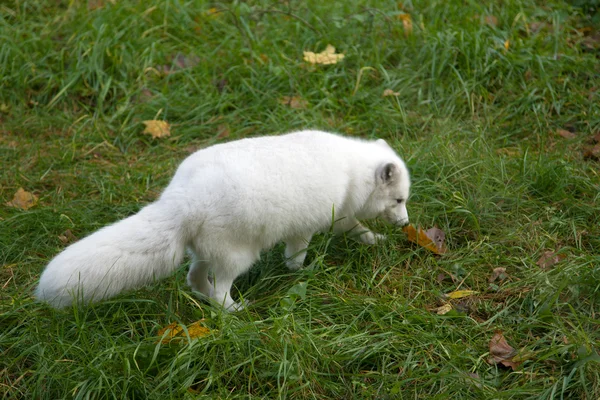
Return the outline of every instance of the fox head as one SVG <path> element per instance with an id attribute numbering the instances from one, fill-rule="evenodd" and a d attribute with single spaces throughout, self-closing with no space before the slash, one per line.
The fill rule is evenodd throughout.
<path id="1" fill-rule="evenodd" d="M 389 222 L 395 225 L 408 225 L 409 219 L 406 206 L 410 191 L 410 179 L 408 171 L 401 159 L 399 162 L 392 162 L 381 165 L 376 172 L 376 186 L 373 199 L 378 203 L 379 215 Z"/>

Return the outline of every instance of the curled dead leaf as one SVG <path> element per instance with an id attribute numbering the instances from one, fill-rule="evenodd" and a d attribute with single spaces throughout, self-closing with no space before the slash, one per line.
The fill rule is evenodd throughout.
<path id="1" fill-rule="evenodd" d="M 490 356 L 487 362 L 493 365 L 500 364 L 506 367 L 510 367 L 515 371 L 518 367 L 520 362 L 514 360 L 514 358 L 517 354 L 516 350 L 508 344 L 501 331 L 497 331 L 489 342 L 489 352 Z"/>
<path id="2" fill-rule="evenodd" d="M 308 105 L 308 102 L 304 99 L 298 96 L 284 96 L 280 98 L 279 97 L 278 102 L 281 104 L 286 105 L 293 109 L 306 109 Z"/>
<path id="3" fill-rule="evenodd" d="M 76 241 L 77 239 L 70 229 L 67 229 L 64 233 L 58 236 L 59 240 L 64 244 L 66 245 L 67 244 Z"/>
<path id="4" fill-rule="evenodd" d="M 553 251 L 545 251 L 537 262 L 536 265 L 543 269 L 549 268 L 553 266 L 561 261 L 566 258 L 566 254 L 557 254 Z"/>
<path id="5" fill-rule="evenodd" d="M 413 32 L 413 24 L 412 19 L 410 14 L 401 14 L 397 17 L 402 21 L 403 27 L 404 35 L 407 39 Z"/>
<path id="6" fill-rule="evenodd" d="M 218 131 L 217 138 L 222 139 L 229 137 L 230 133 L 230 129 L 229 129 L 228 125 L 223 123 L 224 124 L 219 124 L 217 129 Z"/>
<path id="7" fill-rule="evenodd" d="M 326 65 L 335 64 L 342 60 L 346 56 L 343 54 L 334 52 L 337 50 L 331 45 L 327 45 L 326 49 L 320 53 L 316 53 L 308 51 L 303 51 L 305 61 L 311 64 L 317 64 Z"/>
<path id="8" fill-rule="evenodd" d="M 15 194 L 12 200 L 6 203 L 6 205 L 12 207 L 19 208 L 23 210 L 27 210 L 36 205 L 38 201 L 38 197 L 31 193 L 26 191 L 22 188 L 19 188 Z"/>
<path id="9" fill-rule="evenodd" d="M 567 130 L 563 129 L 558 129 L 556 132 L 556 134 L 566 139 L 574 139 L 578 136 L 576 134 Z"/>
<path id="10" fill-rule="evenodd" d="M 160 120 L 148 120 L 142 121 L 145 126 L 143 133 L 151 135 L 154 138 L 159 138 L 166 137 L 170 136 L 170 126 L 168 122 Z"/>
<path id="11" fill-rule="evenodd" d="M 437 254 L 444 254 L 447 250 L 444 242 L 445 240 L 445 233 L 440 229 L 435 227 L 425 231 L 419 227 L 418 230 L 411 224 L 401 229 L 407 234 L 408 240 L 421 246 Z"/>
<path id="12" fill-rule="evenodd" d="M 453 308 L 451 304 L 449 303 L 447 303 L 443 305 L 432 310 L 433 311 L 435 312 L 439 315 L 444 315 L 451 311 Z"/>
<path id="13" fill-rule="evenodd" d="M 175 322 L 165 327 L 160 329 L 157 334 L 159 336 L 163 338 L 159 341 L 162 343 L 168 343 L 172 341 L 180 340 L 186 337 L 185 330 L 183 326 Z M 187 332 L 190 338 L 192 339 L 204 337 L 210 334 L 210 329 L 205 327 L 201 325 L 202 320 L 193 323 L 187 326 Z"/>
<path id="14" fill-rule="evenodd" d="M 383 97 L 394 96 L 398 96 L 401 94 L 398 92 L 396 92 L 391 89 L 385 89 L 383 93 Z"/>
<path id="15" fill-rule="evenodd" d="M 496 267 L 498 268 L 494 268 L 493 272 L 489 279 L 489 283 L 492 283 L 496 281 L 496 280 L 500 280 L 501 281 L 507 278 L 508 276 L 506 273 L 506 268 L 500 267 Z"/>
<path id="16" fill-rule="evenodd" d="M 484 17 L 484 22 L 488 25 L 493 27 L 497 27 L 498 23 L 498 19 L 496 16 L 492 15 L 488 15 Z"/>
<path id="17" fill-rule="evenodd" d="M 584 147 L 583 155 L 584 159 L 591 160 L 600 161 L 600 143 L 593 146 L 588 146 Z"/>

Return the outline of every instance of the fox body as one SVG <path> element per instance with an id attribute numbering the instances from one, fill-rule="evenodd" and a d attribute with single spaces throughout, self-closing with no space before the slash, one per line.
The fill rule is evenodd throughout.
<path id="1" fill-rule="evenodd" d="M 286 243 L 285 255 L 288 267 L 295 269 L 302 267 L 310 238 L 317 232 L 330 229 L 332 224 L 335 232 L 353 231 L 361 242 L 373 243 L 384 237 L 368 230 L 358 222 L 380 216 L 393 224 L 402 225 L 408 222 L 406 204 L 409 194 L 410 180 L 406 165 L 384 140 L 367 141 L 319 131 L 308 130 L 284 135 L 244 139 L 216 145 L 197 151 L 182 162 L 172 180 L 157 201 L 141 209 L 138 213 L 106 227 L 69 246 L 49 263 L 42 274 L 36 292 L 37 298 L 48 302 L 55 307 L 69 306 L 73 301 L 87 303 L 112 297 L 127 289 L 136 288 L 172 273 L 183 260 L 187 249 L 193 257 L 187 280 L 192 289 L 232 310 L 242 307 L 230 297 L 231 286 L 235 278 L 249 269 L 259 257 L 261 251 L 281 241 Z"/>

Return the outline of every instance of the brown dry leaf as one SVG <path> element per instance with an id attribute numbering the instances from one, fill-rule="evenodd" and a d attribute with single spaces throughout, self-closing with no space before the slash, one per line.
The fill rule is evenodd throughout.
<path id="1" fill-rule="evenodd" d="M 443 305 L 432 310 L 433 311 L 437 313 L 439 315 L 444 315 L 449 312 L 453 309 L 452 305 L 449 303 L 447 303 Z"/>
<path id="2" fill-rule="evenodd" d="M 510 148 L 501 148 L 496 150 L 496 153 L 500 155 L 505 155 L 511 157 L 515 157 L 520 156 L 520 148 L 516 147 L 512 147 Z"/>
<path id="3" fill-rule="evenodd" d="M 497 27 L 498 23 L 498 21 L 497 17 L 492 15 L 489 15 L 484 17 L 484 22 L 488 25 L 493 27 Z"/>
<path id="4" fill-rule="evenodd" d="M 218 131 L 217 138 L 221 139 L 229 137 L 230 133 L 230 130 L 227 124 L 219 124 L 217 129 Z"/>
<path id="5" fill-rule="evenodd" d="M 105 6 L 107 2 L 106 0 L 88 0 L 88 10 L 91 11 L 105 7 Z M 116 2 L 116 0 L 109 0 L 107 1 L 114 5 Z"/>
<path id="6" fill-rule="evenodd" d="M 308 105 L 308 102 L 304 99 L 298 96 L 284 96 L 277 100 L 280 104 L 287 105 L 292 108 L 295 109 L 306 109 Z"/>
<path id="7" fill-rule="evenodd" d="M 583 155 L 584 159 L 594 160 L 596 161 L 600 161 L 600 144 L 597 144 L 593 146 L 588 146 L 584 147 Z"/>
<path id="8" fill-rule="evenodd" d="M 401 14 L 397 17 L 402 21 L 405 38 L 406 37 L 407 39 L 413 32 L 413 23 L 410 14 Z"/>
<path id="9" fill-rule="evenodd" d="M 38 197 L 33 194 L 26 191 L 22 188 L 19 188 L 15 194 L 12 200 L 6 203 L 7 206 L 19 208 L 23 210 L 27 210 L 36 205 L 38 201 Z"/>
<path id="10" fill-rule="evenodd" d="M 490 341 L 489 346 L 489 350 L 490 356 L 487 362 L 493 365 L 500 364 L 506 367 L 509 367 L 515 370 L 518 368 L 519 362 L 516 362 L 513 358 L 517 355 L 517 351 L 508 344 L 501 331 L 497 331 L 494 335 Z"/>
<path id="11" fill-rule="evenodd" d="M 190 68 L 196 66 L 201 61 L 199 57 L 193 54 L 189 55 L 185 55 L 181 53 L 177 53 L 168 57 L 170 64 L 160 65 L 156 69 L 166 75 L 168 75 L 175 72 L 186 68 Z"/>
<path id="12" fill-rule="evenodd" d="M 228 84 L 228 83 L 227 79 L 222 79 L 214 81 L 214 83 L 219 93 L 223 93 Z"/>
<path id="13" fill-rule="evenodd" d="M 566 139 L 574 139 L 578 136 L 576 134 L 567 130 L 563 129 L 558 129 L 556 132 L 556 134 Z"/>
<path id="14" fill-rule="evenodd" d="M 479 292 L 471 290 L 457 290 L 459 291 L 454 291 L 446 294 L 443 296 L 449 299 L 457 299 L 471 296 L 475 294 L 478 294 Z"/>
<path id="15" fill-rule="evenodd" d="M 401 94 L 398 92 L 396 92 L 391 89 L 385 89 L 383 93 L 383 97 L 394 96 L 398 96 Z"/>
<path id="16" fill-rule="evenodd" d="M 174 340 L 180 340 L 186 337 L 184 327 L 175 322 L 174 322 L 163 328 L 158 331 L 157 335 L 162 337 L 164 334 L 164 338 L 161 339 L 161 343 L 168 343 Z M 210 329 L 207 328 L 201 325 L 202 320 L 193 323 L 187 326 L 187 331 L 191 339 L 199 338 L 204 337 L 210 334 Z"/>
<path id="17" fill-rule="evenodd" d="M 308 51 L 303 51 L 305 61 L 311 64 L 317 64 L 326 65 L 335 64 L 342 60 L 346 55 L 339 53 L 340 54 L 335 53 L 335 48 L 331 45 L 327 45 L 326 49 L 320 53 L 316 53 Z"/>
<path id="18" fill-rule="evenodd" d="M 537 262 L 536 265 L 543 269 L 549 268 L 553 266 L 561 261 L 566 258 L 566 254 L 557 254 L 553 251 L 545 251 Z"/>
<path id="19" fill-rule="evenodd" d="M 419 227 L 418 230 L 411 224 L 401 229 L 408 235 L 408 240 L 421 246 L 437 254 L 444 254 L 447 250 L 444 242 L 445 238 L 445 233 L 440 229 L 435 227 L 425 231 Z"/>
<path id="20" fill-rule="evenodd" d="M 489 279 L 489 283 L 492 283 L 496 281 L 496 280 L 500 280 L 501 281 L 507 278 L 508 276 L 506 273 L 506 268 L 501 267 L 493 268 L 493 272 Z"/>
<path id="21" fill-rule="evenodd" d="M 166 137 L 170 136 L 170 126 L 168 122 L 160 120 L 145 120 L 147 121 L 142 121 L 145 125 L 144 134 L 148 134 L 155 138 L 159 138 Z"/>
<path id="22" fill-rule="evenodd" d="M 530 32 L 534 34 L 538 33 L 539 32 L 546 27 L 546 24 L 543 22 L 533 22 L 528 25 L 528 27 Z"/>
<path id="23" fill-rule="evenodd" d="M 67 229 L 63 234 L 58 236 L 59 240 L 64 244 L 68 244 L 68 243 L 76 241 L 77 238 L 75 236 L 71 231 L 70 229 Z"/>

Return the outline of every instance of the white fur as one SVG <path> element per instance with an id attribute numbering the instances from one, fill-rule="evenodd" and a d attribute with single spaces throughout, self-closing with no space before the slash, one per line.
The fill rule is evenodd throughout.
<path id="1" fill-rule="evenodd" d="M 409 222 L 406 207 L 410 185 L 409 174 L 403 162 L 383 140 L 371 141 L 353 139 L 318 131 L 303 131 L 285 135 L 245 139 L 217 145 L 196 152 L 183 161 L 172 180 L 159 199 L 136 214 L 96 232 L 67 248 L 50 262 L 41 276 L 36 296 L 56 307 L 68 306 L 75 300 L 86 303 L 111 297 L 127 289 L 139 287 L 173 272 L 183 260 L 186 247 L 194 257 L 187 279 L 191 287 L 231 309 L 241 307 L 230 297 L 230 288 L 235 278 L 249 269 L 259 257 L 261 251 L 281 241 L 286 243 L 287 265 L 293 269 L 301 268 L 304 260 L 306 248 L 313 234 L 330 228 L 334 216 L 334 232 L 353 231 L 364 243 L 373 243 L 384 237 L 368 230 L 357 221 L 381 216 L 395 225 Z M 212 269 L 212 283 L 207 276 Z"/>

